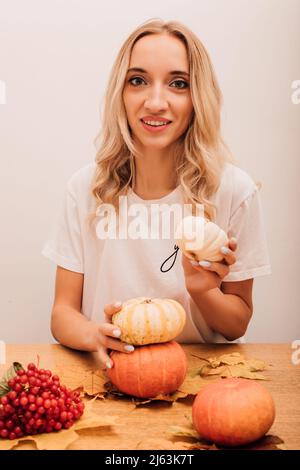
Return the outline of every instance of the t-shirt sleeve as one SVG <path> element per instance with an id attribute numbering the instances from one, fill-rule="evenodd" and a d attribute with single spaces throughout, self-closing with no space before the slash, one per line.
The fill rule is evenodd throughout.
<path id="1" fill-rule="evenodd" d="M 65 269 L 80 273 L 84 273 L 83 266 L 83 250 L 81 232 L 80 221 L 76 199 L 69 182 L 66 189 L 63 207 L 56 224 L 53 228 L 52 234 L 42 249 L 42 254 L 46 257 Z"/>
<path id="2" fill-rule="evenodd" d="M 230 281 L 239 281 L 248 279 L 267 274 L 271 274 L 271 269 L 267 244 L 265 230 L 263 211 L 259 190 L 255 185 L 252 191 L 230 217 L 229 228 L 228 233 L 229 237 L 236 237 L 238 245 L 235 253 L 236 257 L 236 262 L 230 268 L 229 274 L 223 278 L 223 282 Z"/>

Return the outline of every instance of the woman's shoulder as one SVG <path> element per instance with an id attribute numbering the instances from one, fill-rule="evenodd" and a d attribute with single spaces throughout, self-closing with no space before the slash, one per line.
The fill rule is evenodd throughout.
<path id="1" fill-rule="evenodd" d="M 255 192 L 258 188 L 251 175 L 246 171 L 240 167 L 235 164 L 228 162 L 226 162 L 222 176 L 221 181 L 221 188 L 226 191 L 229 192 L 233 200 L 240 201 L 240 202 L 250 196 L 254 192 Z"/>
<path id="2" fill-rule="evenodd" d="M 221 212 L 226 212 L 234 213 L 243 202 L 257 191 L 258 189 L 253 179 L 249 174 L 249 173 L 234 163 L 226 162 L 223 168 L 223 171 L 221 177 L 220 184 L 217 191 L 214 196 L 213 201 Z"/>
<path id="3" fill-rule="evenodd" d="M 88 192 L 91 184 L 96 165 L 94 162 L 92 162 L 82 167 L 72 174 L 67 183 L 67 188 L 70 193 L 75 197 L 83 194 Z"/>

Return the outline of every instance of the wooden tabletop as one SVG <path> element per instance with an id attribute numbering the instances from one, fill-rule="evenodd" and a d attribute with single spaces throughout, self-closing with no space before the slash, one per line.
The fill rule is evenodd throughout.
<path id="1" fill-rule="evenodd" d="M 172 403 L 156 402 L 142 406 L 136 407 L 130 398 L 111 397 L 95 400 L 94 409 L 98 414 L 117 417 L 116 424 L 110 427 L 106 427 L 81 430 L 79 439 L 71 444 L 67 449 L 152 449 L 167 449 L 167 443 L 170 442 L 170 449 L 182 449 L 182 439 L 170 438 L 170 426 L 186 426 L 191 414 L 192 399 L 189 398 Z M 196 345 L 183 345 L 189 359 L 189 365 L 196 365 L 197 359 L 189 354 L 194 353 L 203 357 L 209 357 L 238 352 L 248 358 L 256 358 L 264 361 L 271 367 L 263 373 L 269 380 L 263 382 L 264 386 L 268 388 L 274 399 L 276 407 L 276 419 L 268 434 L 275 435 L 282 439 L 287 450 L 300 449 L 300 365 L 294 365 L 292 361 L 293 350 L 290 344 L 198 344 Z M 13 361 L 21 362 L 24 366 L 31 362 L 36 362 L 38 354 L 40 358 L 40 368 L 51 369 L 54 373 L 58 373 L 63 369 L 67 372 L 85 370 L 90 367 L 97 369 L 97 357 L 92 354 L 71 350 L 58 345 L 38 344 L 36 345 L 8 345 L 6 351 L 6 365 L 0 365 L 0 377 Z M 34 449 L 35 445 L 27 441 L 19 444 L 22 449 Z"/>

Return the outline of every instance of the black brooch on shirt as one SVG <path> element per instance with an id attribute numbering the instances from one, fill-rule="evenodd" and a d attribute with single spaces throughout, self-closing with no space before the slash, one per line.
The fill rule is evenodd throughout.
<path id="1" fill-rule="evenodd" d="M 179 248 L 175 243 L 174 247 L 174 251 L 175 250 L 163 263 L 160 268 L 160 271 L 163 272 L 167 272 L 170 270 L 171 270 L 175 263 L 177 257 L 177 253 L 178 253 Z M 167 268 L 163 265 L 167 265 L 169 260 L 170 260 L 170 263 L 173 256 L 174 258 L 172 264 Z"/>

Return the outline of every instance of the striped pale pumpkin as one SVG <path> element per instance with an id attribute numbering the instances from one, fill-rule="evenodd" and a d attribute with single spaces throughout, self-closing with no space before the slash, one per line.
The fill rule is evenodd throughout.
<path id="1" fill-rule="evenodd" d="M 121 310 L 112 317 L 112 323 L 120 328 L 122 333 L 120 339 L 127 343 L 135 345 L 143 345 L 155 343 L 160 343 L 170 341 L 178 336 L 184 328 L 186 317 L 185 311 L 180 303 L 172 299 L 166 299 L 139 297 L 124 302 Z"/>
<path id="2" fill-rule="evenodd" d="M 226 234 L 219 226 L 205 218 L 192 216 L 187 216 L 180 222 L 176 228 L 174 237 L 177 245 L 188 258 L 199 261 L 204 260 L 215 262 L 223 260 L 223 255 L 220 251 L 220 247 L 228 245 L 228 238 Z"/>
<path id="3" fill-rule="evenodd" d="M 176 391 L 184 381 L 187 369 L 187 361 L 185 353 L 182 347 L 176 342 L 172 341 L 167 343 L 150 345 L 137 347 L 132 353 L 128 354 L 117 351 L 111 352 L 111 358 L 114 364 L 112 368 L 107 370 L 107 374 L 111 382 L 122 392 L 136 397 L 147 398 L 152 398 L 158 395 L 171 393 Z"/>

